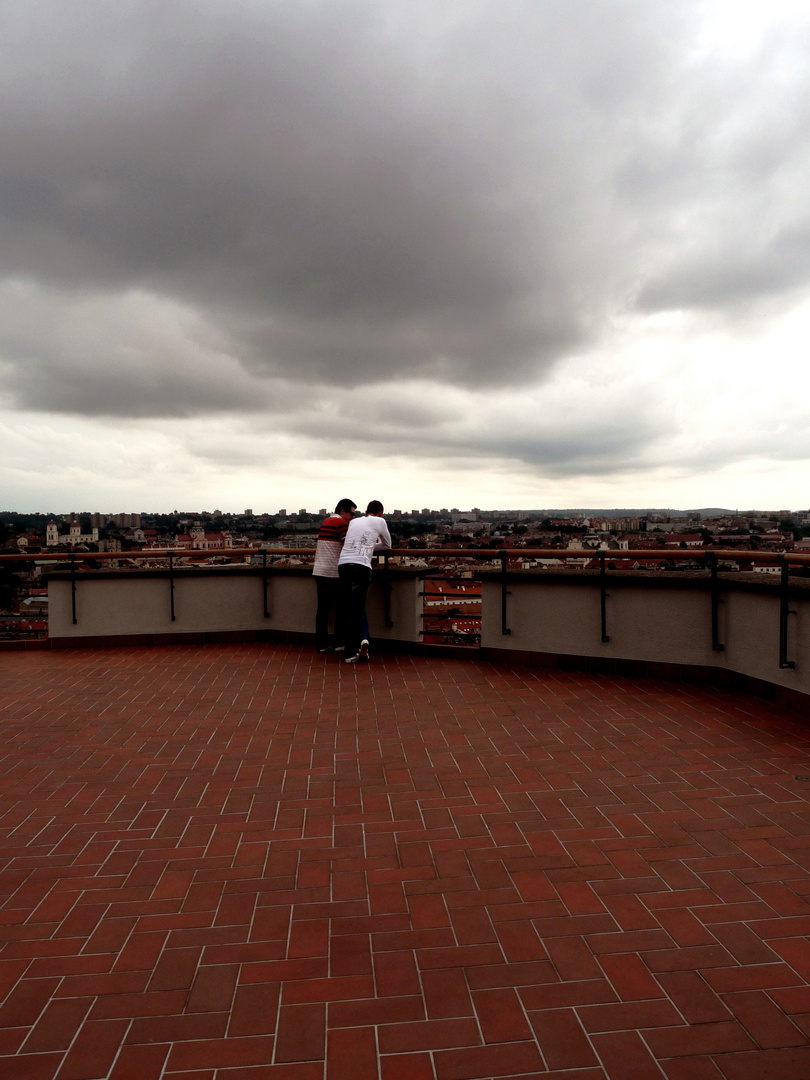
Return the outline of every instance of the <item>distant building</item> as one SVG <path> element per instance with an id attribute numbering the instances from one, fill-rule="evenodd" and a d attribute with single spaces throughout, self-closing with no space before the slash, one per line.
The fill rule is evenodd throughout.
<path id="1" fill-rule="evenodd" d="M 19 534 L 14 541 L 19 551 L 24 553 L 28 551 L 29 547 L 37 548 L 41 546 L 42 542 L 42 536 L 35 532 L 30 531 Z"/>
<path id="2" fill-rule="evenodd" d="M 176 547 L 194 550 L 204 550 L 233 547 L 233 538 L 229 531 L 207 533 L 199 520 L 195 521 L 188 533 L 178 534 L 175 538 Z"/>
<path id="3" fill-rule="evenodd" d="M 662 537 L 664 545 L 668 547 L 676 547 L 695 548 L 702 547 L 704 542 L 702 534 L 677 534 L 672 533 L 666 534 Z"/>
<path id="4" fill-rule="evenodd" d="M 71 522 L 68 534 L 59 534 L 57 523 L 51 520 L 46 527 L 46 546 L 52 547 L 60 545 L 75 546 L 90 543 L 97 543 L 99 538 L 99 531 L 97 527 L 92 528 L 91 534 L 81 534 L 79 523 L 75 520 Z"/>

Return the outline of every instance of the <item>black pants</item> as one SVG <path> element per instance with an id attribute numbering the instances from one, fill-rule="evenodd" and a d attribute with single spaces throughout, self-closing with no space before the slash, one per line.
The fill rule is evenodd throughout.
<path id="1" fill-rule="evenodd" d="M 368 625 L 365 610 L 367 596 L 371 580 L 371 569 L 363 564 L 339 564 L 339 571 L 342 597 L 341 602 L 346 615 L 346 632 L 345 641 L 347 658 L 356 655 L 360 649 L 361 640 L 368 638 Z"/>
<path id="2" fill-rule="evenodd" d="M 314 577 L 317 589 L 316 634 L 316 648 L 323 649 L 332 646 L 339 646 L 344 645 L 346 617 L 345 611 L 341 602 L 342 596 L 339 579 L 319 576 Z M 334 609 L 335 614 L 334 629 L 334 640 L 330 640 L 329 627 L 329 619 Z"/>

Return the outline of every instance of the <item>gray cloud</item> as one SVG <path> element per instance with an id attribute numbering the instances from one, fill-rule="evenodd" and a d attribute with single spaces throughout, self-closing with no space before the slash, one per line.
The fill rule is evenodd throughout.
<path id="1" fill-rule="evenodd" d="M 639 299 L 642 307 L 656 311 L 669 308 L 701 309 L 732 312 L 746 304 L 775 302 L 810 284 L 810 223 L 798 221 L 761 241 L 756 235 L 758 222 L 741 223 L 741 233 L 733 233 L 731 229 L 711 246 L 707 244 L 679 261 L 672 269 L 646 286 Z"/>
<path id="2" fill-rule="evenodd" d="M 227 4 L 212 0 L 30 0 L 0 9 L 0 38 L 7 44 L 0 71 L 0 279 L 0 385 L 14 408 L 98 416 L 183 418 L 235 412 L 270 417 L 276 430 L 333 435 L 364 425 L 393 452 L 512 459 L 565 475 L 647 467 L 643 449 L 677 422 L 651 394 L 592 403 L 588 409 L 528 416 L 487 413 L 487 397 L 504 388 L 531 390 L 602 342 L 613 317 L 678 309 L 736 318 L 741 308 L 783 304 L 810 283 L 810 245 L 805 193 L 810 162 L 808 34 L 774 34 L 747 56 L 718 57 L 699 44 L 706 4 L 536 0 L 411 0 L 242 0 Z M 407 391 L 414 379 L 429 387 L 422 400 Z"/>
<path id="3" fill-rule="evenodd" d="M 419 373 L 462 382 L 483 383 L 537 373 L 593 333 L 624 270 L 617 249 L 623 238 L 599 189 L 611 167 L 610 127 L 655 79 L 673 17 L 665 16 L 657 29 L 637 1 L 605 7 L 583 0 L 576 18 L 563 17 L 557 5 L 516 2 L 507 6 L 454 4 L 437 27 L 429 4 L 332 3 L 109 3 L 87 0 L 74 7 L 34 0 L 5 14 L 9 50 L 1 122 L 6 164 L 0 184 L 0 259 L 7 273 L 78 290 L 142 288 L 201 307 L 229 335 L 232 352 L 256 374 L 295 371 L 338 383 Z"/>
<path id="4" fill-rule="evenodd" d="M 222 336 L 196 312 L 171 301 L 135 291 L 113 296 L 41 288 L 28 283 L 0 283 L 0 381 L 13 405 L 66 414 L 115 417 L 189 417 L 197 414 L 234 411 L 249 412 L 274 406 L 273 385 L 268 381 L 256 382 L 224 348 Z"/>

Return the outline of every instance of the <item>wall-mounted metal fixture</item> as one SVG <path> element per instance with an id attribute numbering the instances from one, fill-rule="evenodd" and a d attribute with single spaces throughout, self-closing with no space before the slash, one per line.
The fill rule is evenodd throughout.
<path id="1" fill-rule="evenodd" d="M 263 614 L 265 619 L 270 618 L 270 613 L 268 603 L 268 584 L 267 561 L 267 552 L 263 548 L 262 553 L 262 575 L 263 597 Z"/>
<path id="2" fill-rule="evenodd" d="M 76 567 L 75 552 L 71 550 L 70 557 L 71 585 L 72 615 L 72 621 L 75 626 L 77 623 L 76 598 Z"/>
<path id="3" fill-rule="evenodd" d="M 510 594 L 507 588 L 507 552 L 503 548 L 499 553 L 501 565 L 501 595 L 502 635 L 506 636 L 511 634 L 511 629 L 508 628 L 507 621 L 507 598 Z"/>
<path id="4" fill-rule="evenodd" d="M 707 556 L 710 564 L 711 576 L 711 619 L 712 647 L 713 651 L 723 651 L 724 646 L 719 639 L 719 605 L 723 602 L 719 594 L 718 564 L 715 552 L 709 552 Z"/>
<path id="5" fill-rule="evenodd" d="M 599 552 L 600 560 L 600 601 L 601 623 L 601 639 L 602 643 L 606 643 L 610 641 L 610 637 L 607 633 L 606 610 L 606 600 L 610 595 L 606 590 L 606 577 L 605 550 Z"/>
<path id="6" fill-rule="evenodd" d="M 170 599 L 171 621 L 175 621 L 175 617 L 174 578 L 174 561 L 173 552 L 169 551 L 169 572 L 170 594 Z"/>
<path id="7" fill-rule="evenodd" d="M 780 587 L 779 659 L 779 669 L 795 669 L 795 662 L 787 659 L 788 643 L 788 616 L 797 614 L 795 610 L 789 608 L 789 567 L 786 559 L 783 555 L 780 560 L 781 568 Z"/>

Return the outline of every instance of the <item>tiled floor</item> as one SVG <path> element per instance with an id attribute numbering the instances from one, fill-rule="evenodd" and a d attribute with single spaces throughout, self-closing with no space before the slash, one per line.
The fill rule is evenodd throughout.
<path id="1" fill-rule="evenodd" d="M 542 1077 L 548 1080 L 808 1080 L 810 1064 L 810 724 L 750 698 L 670 683 L 557 673 L 462 661 L 384 656 L 357 668 L 294 646 L 247 646 L 0 653 L 2 725 L 0 848 L 0 1075 L 11 1080 L 325 1080 L 468 1080 Z"/>

